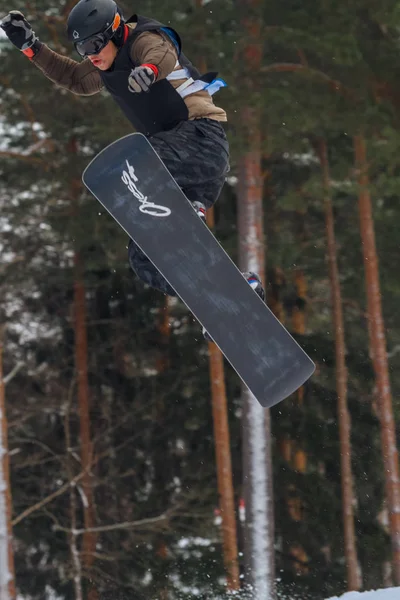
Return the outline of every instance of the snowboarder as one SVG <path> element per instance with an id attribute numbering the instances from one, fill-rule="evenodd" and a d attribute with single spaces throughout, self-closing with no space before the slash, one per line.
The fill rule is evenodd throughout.
<path id="1" fill-rule="evenodd" d="M 156 151 L 201 218 L 205 220 L 205 213 L 217 200 L 229 169 L 229 148 L 222 122 L 227 120 L 225 111 L 214 104 L 212 95 L 226 84 L 212 72 L 202 76 L 181 51 L 181 41 L 177 32 L 153 19 L 137 15 L 125 20 L 120 9 L 113 0 L 79 0 L 68 17 L 67 34 L 83 62 L 76 62 L 53 51 L 38 39 L 29 23 L 20 11 L 12 11 L 1 21 L 1 26 L 9 39 L 48 79 L 78 95 L 90 96 L 106 88 L 136 130 L 146 135 Z M 175 296 L 175 292 L 137 245 L 130 239 L 128 253 L 129 263 L 134 272 L 146 283 L 168 295 Z M 259 296 L 264 300 L 264 291 L 259 276 L 253 272 L 243 274 Z"/>

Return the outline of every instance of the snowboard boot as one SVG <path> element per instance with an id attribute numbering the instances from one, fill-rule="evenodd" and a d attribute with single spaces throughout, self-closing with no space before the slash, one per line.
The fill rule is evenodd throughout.
<path id="1" fill-rule="evenodd" d="M 194 201 L 193 203 L 192 201 L 192 205 L 198 215 L 205 224 L 206 222 L 206 209 L 205 205 L 198 201 Z"/>
<path id="2" fill-rule="evenodd" d="M 250 285 L 261 299 L 263 301 L 265 301 L 265 291 L 261 282 L 261 280 L 258 274 L 253 272 L 245 272 L 241 274 L 247 279 L 247 280 Z"/>
<path id="3" fill-rule="evenodd" d="M 244 272 L 242 274 L 256 293 L 261 299 L 263 301 L 265 301 L 265 291 L 260 278 L 259 275 L 253 272 Z M 203 326 L 202 330 L 204 338 L 209 342 L 213 342 L 213 340 Z"/>

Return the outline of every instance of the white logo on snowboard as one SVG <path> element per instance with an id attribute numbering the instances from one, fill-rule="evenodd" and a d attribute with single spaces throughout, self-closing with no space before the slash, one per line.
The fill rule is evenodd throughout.
<path id="1" fill-rule="evenodd" d="M 126 159 L 127 171 L 124 170 L 121 178 L 124 183 L 132 194 L 138 199 L 141 204 L 139 210 L 144 213 L 157 217 L 165 217 L 170 216 L 171 210 L 167 207 L 155 204 L 155 203 L 147 201 L 147 197 L 140 192 L 136 184 L 138 182 L 138 178 L 135 174 L 135 170 Z"/>

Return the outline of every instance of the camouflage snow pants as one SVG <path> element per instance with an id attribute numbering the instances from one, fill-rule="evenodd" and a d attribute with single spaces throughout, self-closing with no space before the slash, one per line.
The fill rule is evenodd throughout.
<path id="1" fill-rule="evenodd" d="M 209 209 L 216 201 L 224 184 L 226 175 L 229 170 L 229 147 L 223 127 L 219 122 L 209 119 L 198 119 L 182 122 L 171 130 L 158 133 L 149 137 L 150 142 L 180 187 L 191 202 L 200 201 Z M 134 242 L 130 240 L 128 250 L 129 265 L 142 281 L 170 296 L 176 296 L 175 292 L 147 257 Z"/>

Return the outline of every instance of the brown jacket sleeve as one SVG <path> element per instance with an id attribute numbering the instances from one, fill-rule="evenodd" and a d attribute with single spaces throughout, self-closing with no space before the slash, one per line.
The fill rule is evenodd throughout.
<path id="1" fill-rule="evenodd" d="M 165 79 L 174 69 L 177 61 L 177 52 L 173 44 L 166 35 L 160 33 L 150 32 L 145 32 L 140 34 L 132 45 L 131 54 L 131 58 L 135 64 L 154 64 L 158 69 L 158 75 L 157 80 Z"/>
<path id="2" fill-rule="evenodd" d="M 43 44 L 37 54 L 33 57 L 32 61 L 45 75 L 49 79 L 60 86 L 78 95 L 90 96 L 100 91 L 103 87 L 103 83 L 99 73 L 89 60 L 85 60 L 79 63 L 73 60 L 63 56 L 51 50 L 50 48 Z"/>

